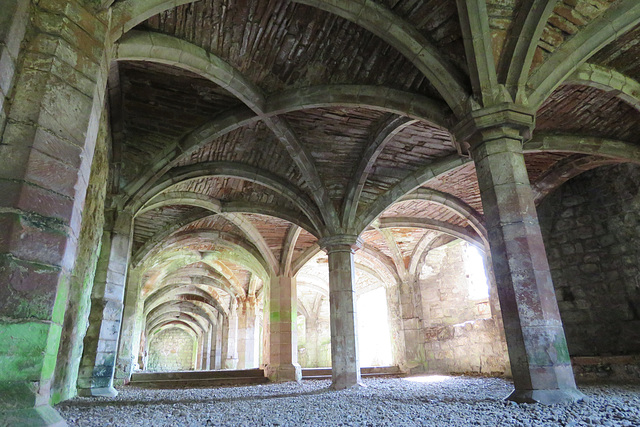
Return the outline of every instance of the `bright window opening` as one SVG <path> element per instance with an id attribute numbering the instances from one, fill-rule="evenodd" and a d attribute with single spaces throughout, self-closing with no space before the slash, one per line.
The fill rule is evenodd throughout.
<path id="1" fill-rule="evenodd" d="M 387 366 L 392 364 L 392 358 L 390 336 L 388 321 L 386 293 L 384 288 L 381 287 L 364 294 L 359 297 L 357 303 L 358 331 L 360 366 L 364 367 L 371 366 Z"/>
<path id="2" fill-rule="evenodd" d="M 485 269 L 483 256 L 478 248 L 472 245 L 467 245 L 465 252 L 464 250 L 465 258 L 464 263 L 467 277 L 469 278 L 469 298 L 473 300 L 480 300 L 487 299 L 489 296 L 488 282 Z"/>

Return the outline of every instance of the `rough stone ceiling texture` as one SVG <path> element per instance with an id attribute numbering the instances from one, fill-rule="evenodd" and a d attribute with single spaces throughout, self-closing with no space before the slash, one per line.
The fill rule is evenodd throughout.
<path id="1" fill-rule="evenodd" d="M 262 121 L 252 125 L 248 125 L 230 132 L 197 150 L 188 158 L 178 162 L 177 167 L 205 162 L 221 161 L 244 163 L 255 167 L 259 167 L 284 178 L 302 188 L 306 186 L 299 170 L 291 160 L 283 145 L 279 143 L 272 131 L 268 129 Z"/>
<path id="2" fill-rule="evenodd" d="M 288 88 L 330 83 L 350 83 L 385 85 L 438 97 L 437 93 L 422 74 L 404 57 L 381 40 L 357 25 L 329 13 L 283 0 L 247 1 L 204 0 L 181 6 L 151 18 L 141 26 L 177 36 L 197 45 L 223 58 L 269 94 Z"/>
<path id="3" fill-rule="evenodd" d="M 635 142 L 640 134 L 640 112 L 619 98 L 615 92 L 607 92 L 590 87 L 571 85 L 563 85 L 549 97 L 538 111 L 536 132 L 557 132 L 569 134 L 586 135 L 617 139 L 631 142 Z"/>
<path id="4" fill-rule="evenodd" d="M 168 141 L 181 138 L 185 134 L 217 114 L 234 106 L 240 104 L 239 100 L 225 90 L 210 81 L 190 72 L 173 67 L 152 63 L 119 62 L 120 81 L 122 96 L 121 104 L 123 121 L 122 160 L 126 167 L 122 168 L 121 185 L 123 187 L 142 172 L 154 156 L 166 146 Z"/>

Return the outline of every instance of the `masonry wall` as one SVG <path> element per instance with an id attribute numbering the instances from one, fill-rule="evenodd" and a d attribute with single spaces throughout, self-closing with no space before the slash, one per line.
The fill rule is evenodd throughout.
<path id="1" fill-rule="evenodd" d="M 635 354 L 640 352 L 640 166 L 628 164 L 605 166 L 582 174 L 569 181 L 544 199 L 537 209 L 539 215 L 559 307 L 567 338 L 569 350 L 572 356 L 601 356 Z"/>
<path id="2" fill-rule="evenodd" d="M 501 337 L 500 324 L 492 318 L 488 297 L 476 299 L 470 293 L 470 283 L 472 278 L 465 263 L 465 252 L 471 250 L 466 243 L 459 241 L 431 251 L 425 259 L 425 264 L 418 282 L 421 294 L 423 315 L 422 331 L 425 342 L 422 362 L 425 370 L 431 373 L 453 373 L 472 372 L 488 374 L 504 374 L 510 372 L 506 344 Z"/>
<path id="3" fill-rule="evenodd" d="M 177 328 L 170 328 L 162 331 L 152 337 L 149 344 L 147 371 L 169 371 L 194 370 L 194 362 L 193 358 L 194 352 L 194 339 L 184 330 Z"/>

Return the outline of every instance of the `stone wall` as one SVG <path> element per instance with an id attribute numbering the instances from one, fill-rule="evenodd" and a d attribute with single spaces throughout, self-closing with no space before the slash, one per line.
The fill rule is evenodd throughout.
<path id="1" fill-rule="evenodd" d="M 640 166 L 629 164 L 603 167 L 584 173 L 570 180 L 544 199 L 538 208 L 539 215 L 559 307 L 567 338 L 569 350 L 572 356 L 601 356 L 635 354 L 640 353 L 640 213 Z"/>
<path id="2" fill-rule="evenodd" d="M 467 263 L 468 251 L 472 250 L 465 242 L 458 241 L 431 251 L 426 258 L 419 282 L 423 313 L 422 332 L 425 340 L 422 364 L 425 370 L 430 373 L 450 373 L 473 372 L 489 374 L 506 374 L 510 372 L 506 344 L 501 337 L 500 323 L 491 318 L 491 311 L 488 297 L 475 298 L 470 286 L 474 278 Z"/>
<path id="3" fill-rule="evenodd" d="M 194 370 L 194 339 L 184 330 L 177 328 L 170 328 L 161 331 L 152 337 L 149 344 L 147 371 L 171 371 Z"/>

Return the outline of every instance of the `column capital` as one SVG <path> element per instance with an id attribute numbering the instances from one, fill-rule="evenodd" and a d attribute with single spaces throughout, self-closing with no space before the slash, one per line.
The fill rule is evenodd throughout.
<path id="1" fill-rule="evenodd" d="M 523 106 L 512 103 L 501 103 L 488 108 L 473 111 L 463 118 L 453 129 L 456 140 L 456 146 L 460 154 L 468 154 L 472 148 L 490 140 L 507 137 L 521 141 L 530 139 L 535 125 L 535 111 Z"/>
<path id="2" fill-rule="evenodd" d="M 362 238 L 358 236 L 354 235 L 348 235 L 336 235 L 324 237 L 318 240 L 318 244 L 321 248 L 327 252 L 338 250 L 344 250 L 345 247 L 348 247 L 353 253 L 359 249 L 363 246 L 364 242 Z"/>

